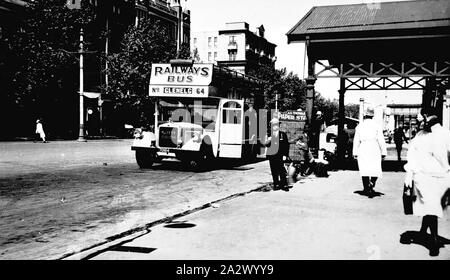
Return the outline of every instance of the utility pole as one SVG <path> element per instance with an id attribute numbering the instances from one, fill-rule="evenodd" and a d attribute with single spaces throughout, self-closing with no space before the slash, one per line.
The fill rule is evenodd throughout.
<path id="1" fill-rule="evenodd" d="M 359 123 L 362 123 L 364 114 L 364 98 L 361 97 L 360 99 L 359 110 Z"/>
<path id="2" fill-rule="evenodd" d="M 79 116 L 79 136 L 78 141 L 86 142 L 84 141 L 86 141 L 84 129 L 84 74 L 83 47 L 84 49 L 83 42 L 83 28 L 81 28 L 80 30 L 80 34 L 79 55 L 80 55 L 79 62 Z"/>

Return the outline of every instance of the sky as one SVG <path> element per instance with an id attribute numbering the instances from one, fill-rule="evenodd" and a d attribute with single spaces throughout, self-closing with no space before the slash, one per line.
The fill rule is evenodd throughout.
<path id="1" fill-rule="evenodd" d="M 247 22 L 251 31 L 255 31 L 258 26 L 264 25 L 265 31 L 265 36 L 267 40 L 277 45 L 276 52 L 277 59 L 276 66 L 277 69 L 286 68 L 287 71 L 296 74 L 301 78 L 305 78 L 305 49 L 303 43 L 295 43 L 287 44 L 287 38 L 286 33 L 297 24 L 306 13 L 314 6 L 337 5 L 344 4 L 367 3 L 374 2 L 369 0 L 255 0 L 182 0 L 181 3 L 184 8 L 191 11 L 191 32 L 216 31 L 224 28 L 226 22 Z M 391 92 L 376 95 L 371 92 L 348 91 L 346 94 L 346 103 L 358 103 L 361 96 L 370 102 L 377 104 L 398 98 L 404 94 L 399 94 Z M 327 98 L 338 98 L 339 79 L 318 79 L 315 85 L 317 91 Z M 419 92 L 411 95 L 412 90 L 408 96 L 408 101 L 419 100 Z M 393 0 L 378 0 L 375 2 L 388 2 Z"/>

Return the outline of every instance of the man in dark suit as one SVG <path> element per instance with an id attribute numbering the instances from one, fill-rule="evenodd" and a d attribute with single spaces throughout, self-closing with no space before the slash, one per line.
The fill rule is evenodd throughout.
<path id="1" fill-rule="evenodd" d="M 408 140 L 405 135 L 403 127 L 400 125 L 399 127 L 394 130 L 394 142 L 396 146 L 398 161 L 401 161 L 401 154 L 403 142 L 409 143 L 408 142 Z"/>
<path id="2" fill-rule="evenodd" d="M 275 118 L 270 121 L 271 127 L 271 135 L 267 138 L 266 143 L 267 149 L 266 156 L 269 160 L 274 186 L 274 190 L 281 189 L 287 191 L 289 190 L 287 180 L 287 174 L 286 170 L 284 166 L 284 162 L 287 158 L 289 154 L 289 144 L 286 132 L 280 131 L 280 123 L 278 119 Z"/>

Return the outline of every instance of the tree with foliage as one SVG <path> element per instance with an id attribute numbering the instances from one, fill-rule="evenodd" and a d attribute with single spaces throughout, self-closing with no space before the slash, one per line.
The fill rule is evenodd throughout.
<path id="1" fill-rule="evenodd" d="M 314 103 L 314 107 L 315 111 L 320 111 L 322 112 L 325 123 L 329 123 L 333 120 L 338 118 L 339 108 L 339 101 L 336 99 L 331 99 L 323 97 L 320 93 L 316 93 L 316 95 Z M 358 118 L 359 116 L 359 104 L 346 104 L 345 107 L 345 117 Z"/>
<path id="2" fill-rule="evenodd" d="M 249 73 L 249 75 L 256 77 L 264 81 L 264 97 L 265 109 L 275 109 L 276 95 L 279 94 L 278 107 L 280 111 L 292 110 L 296 110 L 300 108 L 304 108 L 306 93 L 306 87 L 305 82 L 291 72 L 286 75 L 286 69 L 275 69 L 272 67 L 264 65 L 259 65 L 258 69 L 252 69 Z"/>
<path id="3" fill-rule="evenodd" d="M 194 50 L 192 50 L 191 57 L 194 61 L 194 62 L 198 62 L 196 63 L 200 62 L 201 58 L 200 60 L 200 56 L 197 48 L 194 48 Z"/>
<path id="4" fill-rule="evenodd" d="M 20 133 L 25 136 L 33 133 L 32 128 L 35 118 L 43 117 L 49 134 L 54 135 L 63 133 L 63 124 L 59 123 L 62 116 L 70 118 L 67 114 L 67 104 L 73 104 L 73 97 L 67 95 L 75 93 L 74 87 L 77 83 L 76 73 L 77 61 L 76 52 L 78 48 L 80 28 L 84 28 L 87 34 L 98 37 L 98 35 L 89 31 L 94 29 L 92 23 L 96 17 L 89 3 L 83 4 L 81 9 L 67 9 L 65 0 L 37 0 L 28 2 L 23 20 L 19 21 L 16 32 L 12 32 L 6 35 L 4 39 L 7 46 L 6 67 L 2 74 L 2 87 L 6 90 L 2 97 L 1 103 L 5 104 L 6 112 L 2 110 L 5 115 L 14 115 L 16 119 L 15 126 L 23 126 L 16 132 L 12 126 L 12 133 Z"/>
<path id="5" fill-rule="evenodd" d="M 119 123 L 127 123 L 137 126 L 147 126 L 153 122 L 153 103 L 154 99 L 149 97 L 148 89 L 152 63 L 167 63 L 172 59 L 177 57 L 176 44 L 174 40 L 170 39 L 168 29 L 158 21 L 154 22 L 149 20 L 145 20 L 138 26 L 130 26 L 123 39 L 121 45 L 121 52 L 108 56 L 109 66 L 109 83 L 106 91 L 109 99 L 113 101 L 115 107 L 116 115 L 122 118 L 115 121 Z M 178 57 L 183 57 L 186 51 L 184 46 L 180 52 Z"/>
<path id="6" fill-rule="evenodd" d="M 280 108 L 284 110 L 296 110 L 300 108 L 305 110 L 306 96 L 306 83 L 303 81 L 296 75 L 291 72 L 282 78 L 283 83 L 283 89 L 282 100 Z"/>
<path id="7" fill-rule="evenodd" d="M 355 118 L 358 119 L 359 117 L 359 111 L 360 107 L 359 104 L 349 104 L 345 105 L 345 112 L 347 117 Z"/>
<path id="8" fill-rule="evenodd" d="M 184 42 L 184 43 L 181 44 L 180 49 L 177 54 L 177 59 L 189 59 L 193 56 L 191 56 L 190 47 L 189 43 Z"/>

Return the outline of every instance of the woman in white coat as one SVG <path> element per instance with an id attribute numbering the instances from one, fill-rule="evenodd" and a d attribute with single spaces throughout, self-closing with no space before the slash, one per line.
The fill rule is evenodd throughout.
<path id="1" fill-rule="evenodd" d="M 438 218 L 443 218 L 443 205 L 440 203 L 444 194 L 450 187 L 450 169 L 448 155 L 450 152 L 450 131 L 446 130 L 439 124 L 436 116 L 424 117 L 424 129 L 419 132 L 411 142 L 408 148 L 407 163 L 404 168 L 407 172 L 405 184 L 411 186 L 413 182 L 415 191 L 417 197 L 413 205 L 413 211 L 414 215 L 422 217 L 422 224 L 420 230 L 421 235 L 425 237 L 429 227 L 432 240 L 430 251 L 430 256 L 438 256 L 441 245 L 438 241 Z"/>
<path id="2" fill-rule="evenodd" d="M 40 135 L 38 136 L 42 139 L 43 143 L 46 143 L 45 136 L 46 138 L 45 133 L 43 129 L 43 126 L 39 118 L 38 120 L 37 118 L 36 123 L 36 128 L 35 133 Z"/>
<path id="3" fill-rule="evenodd" d="M 364 192 L 372 199 L 375 193 L 374 190 L 377 179 L 382 177 L 382 159 L 386 156 L 387 152 L 382 129 L 373 119 L 374 114 L 374 110 L 369 108 L 364 112 L 363 121 L 356 127 L 353 145 L 353 154 L 356 159 L 357 157 L 359 171 L 362 178 Z"/>

